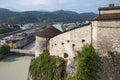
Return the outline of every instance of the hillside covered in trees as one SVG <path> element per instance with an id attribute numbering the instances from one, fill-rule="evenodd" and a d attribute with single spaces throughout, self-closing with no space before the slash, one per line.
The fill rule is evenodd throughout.
<path id="1" fill-rule="evenodd" d="M 71 11 L 57 10 L 59 11 L 49 12 L 45 11 L 47 12 L 39 11 L 33 11 L 17 12 L 11 11 L 7 9 L 1 8 L 0 9 L 0 21 L 1 23 L 5 22 L 10 23 L 29 23 L 44 22 L 79 22 L 83 21 L 88 20 L 93 17 L 97 15 L 97 14 L 90 12 L 86 13 L 82 13 L 80 14 L 76 12 Z"/>

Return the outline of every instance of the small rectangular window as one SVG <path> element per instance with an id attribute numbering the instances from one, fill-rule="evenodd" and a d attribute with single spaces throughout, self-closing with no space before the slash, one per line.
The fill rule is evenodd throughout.
<path id="1" fill-rule="evenodd" d="M 63 41 L 61 44 L 64 45 Z"/>
<path id="2" fill-rule="evenodd" d="M 82 43 L 85 43 L 85 40 L 83 38 Z"/>
<path id="3" fill-rule="evenodd" d="M 72 44 L 72 47 L 75 47 L 75 44 Z"/>
<path id="4" fill-rule="evenodd" d="M 56 43 L 55 46 L 57 45 Z"/>
<path id="5" fill-rule="evenodd" d="M 71 40 L 67 40 L 68 44 L 70 41 Z"/>

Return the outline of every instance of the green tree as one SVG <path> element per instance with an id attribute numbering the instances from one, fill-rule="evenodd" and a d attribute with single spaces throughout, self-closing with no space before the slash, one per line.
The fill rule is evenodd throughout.
<path id="1" fill-rule="evenodd" d="M 64 25 L 62 23 L 61 27 L 63 31 L 63 32 L 67 30 L 66 29 Z"/>
<path id="2" fill-rule="evenodd" d="M 10 47 L 9 46 L 4 44 L 4 46 L 3 44 L 0 48 L 0 54 L 3 54 L 4 55 L 9 53 L 10 51 Z"/>
<path id="3" fill-rule="evenodd" d="M 15 30 L 6 26 L 0 26 L 0 34 L 7 33 L 13 31 Z"/>

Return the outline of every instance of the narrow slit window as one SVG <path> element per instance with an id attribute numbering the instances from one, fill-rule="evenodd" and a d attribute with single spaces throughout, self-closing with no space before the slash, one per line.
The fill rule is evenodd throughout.
<path id="1" fill-rule="evenodd" d="M 57 45 L 56 43 L 55 46 Z"/>

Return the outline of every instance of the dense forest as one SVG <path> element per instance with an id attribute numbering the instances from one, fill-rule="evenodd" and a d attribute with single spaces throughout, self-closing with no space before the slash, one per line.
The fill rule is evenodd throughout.
<path id="1" fill-rule="evenodd" d="M 11 11 L 7 9 L 1 8 L 0 9 L 0 21 L 1 23 L 5 22 L 10 23 L 29 23 L 44 22 L 81 22 L 87 20 L 88 20 L 93 17 L 97 15 L 97 14 L 90 12 L 86 13 L 82 13 L 80 14 L 76 12 L 71 11 L 57 10 L 59 11 L 49 12 L 37 11 L 33 11 L 17 12 Z"/>

